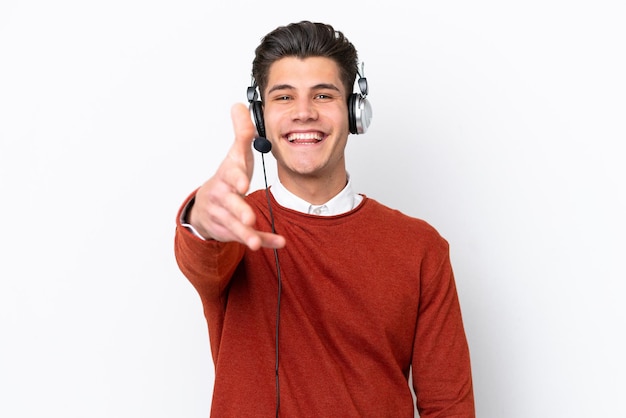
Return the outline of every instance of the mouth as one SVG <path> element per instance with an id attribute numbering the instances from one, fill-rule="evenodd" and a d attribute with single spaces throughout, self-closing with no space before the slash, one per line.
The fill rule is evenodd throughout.
<path id="1" fill-rule="evenodd" d="M 298 133 L 291 133 L 286 136 L 286 138 L 290 143 L 297 144 L 316 144 L 322 141 L 325 136 L 320 132 L 308 132 L 304 133 L 300 132 Z"/>

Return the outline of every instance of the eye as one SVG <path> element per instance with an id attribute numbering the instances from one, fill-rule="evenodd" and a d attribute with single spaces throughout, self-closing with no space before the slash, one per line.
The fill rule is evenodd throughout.
<path id="1" fill-rule="evenodd" d="M 315 96 L 315 99 L 325 101 L 330 100 L 334 97 L 332 95 L 324 93 L 320 93 Z"/>

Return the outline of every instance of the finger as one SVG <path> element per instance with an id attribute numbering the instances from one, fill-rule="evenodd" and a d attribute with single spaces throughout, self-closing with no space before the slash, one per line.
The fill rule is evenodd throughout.
<path id="1" fill-rule="evenodd" d="M 282 248 L 285 244 L 285 240 L 283 236 L 268 232 L 263 232 L 253 229 L 255 223 L 256 217 L 251 207 L 239 196 L 231 194 L 222 201 L 222 206 L 219 213 L 215 213 L 215 219 L 220 225 L 223 234 L 234 237 L 234 239 L 247 245 L 252 249 L 258 249 L 259 247 L 278 248 Z M 258 240 L 254 237 L 257 236 Z"/>
<path id="2" fill-rule="evenodd" d="M 261 240 L 261 246 L 267 248 L 273 248 L 277 249 L 285 247 L 286 241 L 283 236 L 277 234 L 266 232 L 259 232 L 259 236 Z"/>
<path id="3" fill-rule="evenodd" d="M 215 226 L 215 234 L 219 236 L 218 240 L 229 241 L 237 241 L 255 250 L 261 247 L 262 241 L 261 237 L 259 237 L 259 232 L 255 230 L 251 227 L 239 221 L 236 217 L 231 214 L 226 212 L 219 215 L 219 223 L 214 224 Z"/>
<path id="4" fill-rule="evenodd" d="M 232 193 L 225 195 L 220 203 L 227 212 L 240 222 L 247 226 L 252 226 L 256 219 L 254 212 L 250 206 L 245 201 L 241 195 Z"/>
<path id="5" fill-rule="evenodd" d="M 251 179 L 248 173 L 246 163 L 242 164 L 229 158 L 226 160 L 217 173 L 219 180 L 228 187 L 228 192 L 234 192 L 240 195 L 245 195 L 249 188 Z"/>
<path id="6" fill-rule="evenodd" d="M 237 241 L 247 246 L 253 250 L 257 250 L 262 247 L 273 248 L 281 248 L 285 246 L 285 238 L 274 233 L 258 231 L 242 222 L 223 208 L 219 208 L 214 213 L 216 220 L 213 224 L 211 235 L 214 239 L 221 241 Z"/>
<path id="7" fill-rule="evenodd" d="M 255 213 L 242 196 L 228 191 L 229 187 L 224 183 L 215 184 L 210 188 L 208 183 L 202 187 L 208 187 L 207 191 L 199 190 L 196 195 L 196 203 L 192 208 L 189 221 L 206 237 L 225 242 L 230 241 L 236 241 L 242 243 L 255 251 L 261 247 L 276 248 L 282 248 L 285 244 L 285 239 L 281 236 L 272 233 L 258 231 L 253 228 L 256 218 Z M 202 205 L 204 210 L 199 210 Z"/>

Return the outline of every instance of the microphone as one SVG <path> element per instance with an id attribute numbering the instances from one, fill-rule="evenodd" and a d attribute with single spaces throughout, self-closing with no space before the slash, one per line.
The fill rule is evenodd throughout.
<path id="1" fill-rule="evenodd" d="M 270 141 L 267 138 L 259 136 L 254 139 L 253 144 L 254 148 L 259 152 L 263 154 L 267 153 L 271 151 L 272 145 Z"/>

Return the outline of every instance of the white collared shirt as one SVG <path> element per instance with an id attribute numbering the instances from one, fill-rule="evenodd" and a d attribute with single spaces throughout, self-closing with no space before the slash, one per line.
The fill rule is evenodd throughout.
<path id="1" fill-rule="evenodd" d="M 348 212 L 358 206 L 362 200 L 364 196 L 354 193 L 349 176 L 348 181 L 344 189 L 326 203 L 321 205 L 313 205 L 292 193 L 283 186 L 280 182 L 270 187 L 270 191 L 278 203 L 282 206 L 299 212 L 322 216 L 330 216 L 337 215 Z"/>

